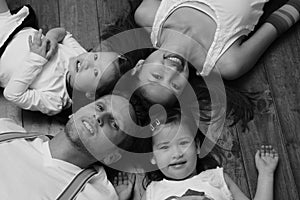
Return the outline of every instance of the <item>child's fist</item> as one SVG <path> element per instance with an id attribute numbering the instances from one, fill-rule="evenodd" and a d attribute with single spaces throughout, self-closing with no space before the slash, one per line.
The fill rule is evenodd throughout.
<path id="1" fill-rule="evenodd" d="M 271 145 L 262 145 L 260 150 L 257 151 L 255 157 L 255 161 L 257 169 L 260 174 L 269 175 L 273 175 L 275 170 L 278 163 L 279 158 L 278 154 L 275 150 Z"/>
<path id="2" fill-rule="evenodd" d="M 43 39 L 42 38 L 42 31 L 40 28 L 39 31 L 35 32 L 34 36 L 32 38 L 31 34 L 28 38 L 29 45 L 30 51 L 39 55 L 45 58 L 46 58 L 46 52 L 47 40 Z"/>

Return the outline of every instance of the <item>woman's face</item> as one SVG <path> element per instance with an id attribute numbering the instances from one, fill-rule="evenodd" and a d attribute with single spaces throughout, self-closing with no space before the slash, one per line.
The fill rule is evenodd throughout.
<path id="1" fill-rule="evenodd" d="M 119 74 L 118 54 L 114 52 L 88 52 L 80 55 L 76 57 L 71 58 L 69 64 L 69 69 L 70 83 L 73 88 L 79 91 L 84 92 L 94 92 L 97 88 L 97 86 L 101 87 L 105 83 L 111 81 L 115 77 L 118 72 Z M 102 82 L 99 84 L 100 77 Z"/>
<path id="2" fill-rule="evenodd" d="M 174 94 L 178 97 L 180 95 L 187 84 L 188 80 L 189 71 L 187 62 L 180 56 L 169 52 L 160 50 L 157 50 L 151 54 L 147 59 L 136 66 L 137 75 L 142 84 L 158 85 L 168 89 Z M 165 94 L 164 90 L 155 89 L 153 94 L 147 96 L 151 96 L 155 95 L 158 97 L 155 99 L 159 99 L 164 102 L 164 99 L 159 98 L 167 98 Z"/>

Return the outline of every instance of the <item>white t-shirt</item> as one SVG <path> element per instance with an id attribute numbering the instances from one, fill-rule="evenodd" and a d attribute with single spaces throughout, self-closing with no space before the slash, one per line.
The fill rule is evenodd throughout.
<path id="1" fill-rule="evenodd" d="M 13 140 L 9 142 L 4 142 L 0 143 L 0 196 L 1 200 L 18 200 L 22 199 L 39 200 L 54 200 L 82 169 L 70 163 L 60 160 L 52 158 L 49 148 L 48 140 L 46 141 L 41 138 L 36 138 L 35 140 L 31 141 L 20 139 Z M 98 174 L 93 177 L 79 194 L 77 199 L 82 200 L 92 200 L 97 199 L 102 200 L 117 200 L 118 198 L 115 190 L 112 185 L 108 180 L 104 168 L 99 166 L 98 170 Z M 7 121 L 0 119 L 1 130 L 3 129 Z"/>
<path id="2" fill-rule="evenodd" d="M 216 62 L 227 49 L 239 38 L 244 35 L 248 35 L 254 28 L 263 12 L 263 6 L 269 0 L 162 0 L 157 11 L 152 29 L 151 36 L 152 43 L 154 47 L 159 47 L 159 39 L 162 27 L 166 20 L 176 9 L 183 7 L 190 7 L 196 9 L 205 13 L 215 21 L 217 26 L 213 41 L 208 51 L 201 75 L 206 76 L 209 74 L 214 67 Z M 210 9 L 206 9 L 208 5 Z"/>
<path id="3" fill-rule="evenodd" d="M 0 60 L 0 86 L 5 88 L 4 93 L 5 97 L 23 109 L 40 111 L 45 114 L 52 115 L 59 113 L 61 110 L 70 106 L 72 102 L 67 92 L 66 85 L 66 75 L 70 58 L 86 52 L 86 50 L 74 39 L 70 33 L 67 34 L 61 44 L 58 45 L 57 53 L 48 61 L 44 58 L 34 53 L 31 53 L 29 49 L 28 37 L 36 32 L 36 30 L 31 28 L 25 28 L 16 34 L 7 47 Z M 0 15 L 0 30 L 4 30 L 6 31 L 0 32 L 0 39 L 4 40 L 7 34 L 15 28 L 13 25 L 20 21 L 20 19 L 25 18 L 28 11 L 27 7 L 23 7 L 17 14 L 12 15 L 8 12 Z"/>
<path id="4" fill-rule="evenodd" d="M 164 179 L 161 181 L 154 181 L 150 183 L 146 190 L 146 200 L 175 200 L 179 198 L 184 196 L 186 197 L 191 196 L 191 199 L 196 196 L 200 196 L 205 197 L 210 200 L 233 200 L 231 193 L 228 188 L 223 175 L 223 168 L 215 168 L 217 169 L 212 169 L 204 171 L 197 175 L 185 180 L 179 181 L 173 181 Z"/>

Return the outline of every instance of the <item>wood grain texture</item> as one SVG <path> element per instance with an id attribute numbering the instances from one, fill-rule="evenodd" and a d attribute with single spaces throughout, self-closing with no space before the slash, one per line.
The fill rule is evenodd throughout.
<path id="1" fill-rule="evenodd" d="M 59 0 L 60 22 L 60 26 L 64 27 L 67 31 L 71 32 L 76 40 L 86 49 L 90 49 L 98 45 L 100 41 L 99 36 L 99 28 L 97 14 L 97 7 L 96 0 Z"/>
<path id="2" fill-rule="evenodd" d="M 224 172 L 226 172 L 239 187 L 243 192 L 246 196 L 250 196 L 250 193 L 248 184 L 246 176 L 246 170 L 244 166 L 244 159 L 240 149 L 244 147 L 240 145 L 238 135 L 237 128 L 238 124 L 234 126 L 230 126 L 231 122 L 230 121 L 226 121 L 225 126 L 221 135 L 217 142 L 218 146 L 217 148 L 219 153 L 217 154 L 221 155 L 222 159 L 222 164 L 224 168 Z"/>
<path id="3" fill-rule="evenodd" d="M 296 27 L 292 28 L 290 31 L 283 35 L 277 43 L 271 47 L 269 55 L 265 58 L 266 70 L 274 99 L 275 107 L 278 112 L 278 116 L 281 125 L 285 144 L 289 157 L 291 166 L 297 187 L 298 191 L 300 191 L 300 136 L 299 132 L 300 128 L 300 81 L 299 83 L 300 75 L 300 24 L 298 23 Z"/>
<path id="4" fill-rule="evenodd" d="M 59 26 L 59 20 L 58 5 L 58 1 L 56 0 L 50 0 L 52 1 L 46 0 L 11 0 L 13 1 L 8 1 L 8 4 L 10 8 L 15 8 L 26 4 L 30 4 L 33 8 L 37 16 L 39 25 L 43 30 L 43 33 L 45 33 L 50 29 Z"/>
<path id="5" fill-rule="evenodd" d="M 98 17 L 100 36 L 102 32 L 106 27 L 115 23 L 117 19 L 122 18 L 120 17 L 126 16 L 129 12 L 129 5 L 128 1 L 124 0 L 113 0 L 115 1 L 107 0 L 97 0 L 97 7 Z"/>
<path id="6" fill-rule="evenodd" d="M 244 162 L 245 169 L 251 196 L 252 199 L 255 195 L 257 180 L 257 173 L 254 160 L 254 155 L 257 149 L 263 144 L 270 144 L 278 151 L 280 158 L 280 162 L 275 175 L 274 199 L 298 199 L 298 194 L 293 174 L 290 163 L 290 159 L 288 155 L 282 130 L 281 124 L 278 117 L 278 112 L 275 107 L 274 99 L 264 66 L 268 67 L 264 60 L 269 56 L 269 51 L 268 51 L 253 70 L 240 79 L 234 82 L 235 84 L 251 92 L 260 92 L 257 96 L 255 115 L 254 120 L 249 125 L 249 131 L 243 132 L 238 128 L 238 133 L 239 141 Z"/>

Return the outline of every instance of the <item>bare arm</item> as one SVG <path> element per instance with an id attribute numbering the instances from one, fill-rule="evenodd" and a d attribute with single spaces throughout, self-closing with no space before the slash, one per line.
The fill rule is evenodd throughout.
<path id="1" fill-rule="evenodd" d="M 278 161 L 278 155 L 276 151 L 270 145 L 268 146 L 262 146 L 261 150 L 257 151 L 255 158 L 256 167 L 257 167 L 259 175 L 258 176 L 257 188 L 254 200 L 273 200 L 273 190 L 274 178 L 274 174 Z M 232 194 L 234 199 L 244 200 L 248 200 L 248 199 L 245 195 L 239 188 L 232 180 L 228 175 L 224 173 L 224 177 L 227 184 Z"/>
<path id="2" fill-rule="evenodd" d="M 223 55 L 218 62 L 216 66 L 221 73 L 223 78 L 231 80 L 240 77 L 251 69 L 266 50 L 277 37 L 277 32 L 274 26 L 269 23 L 264 23 L 251 37 L 242 43 L 240 40 L 235 42 Z"/>

